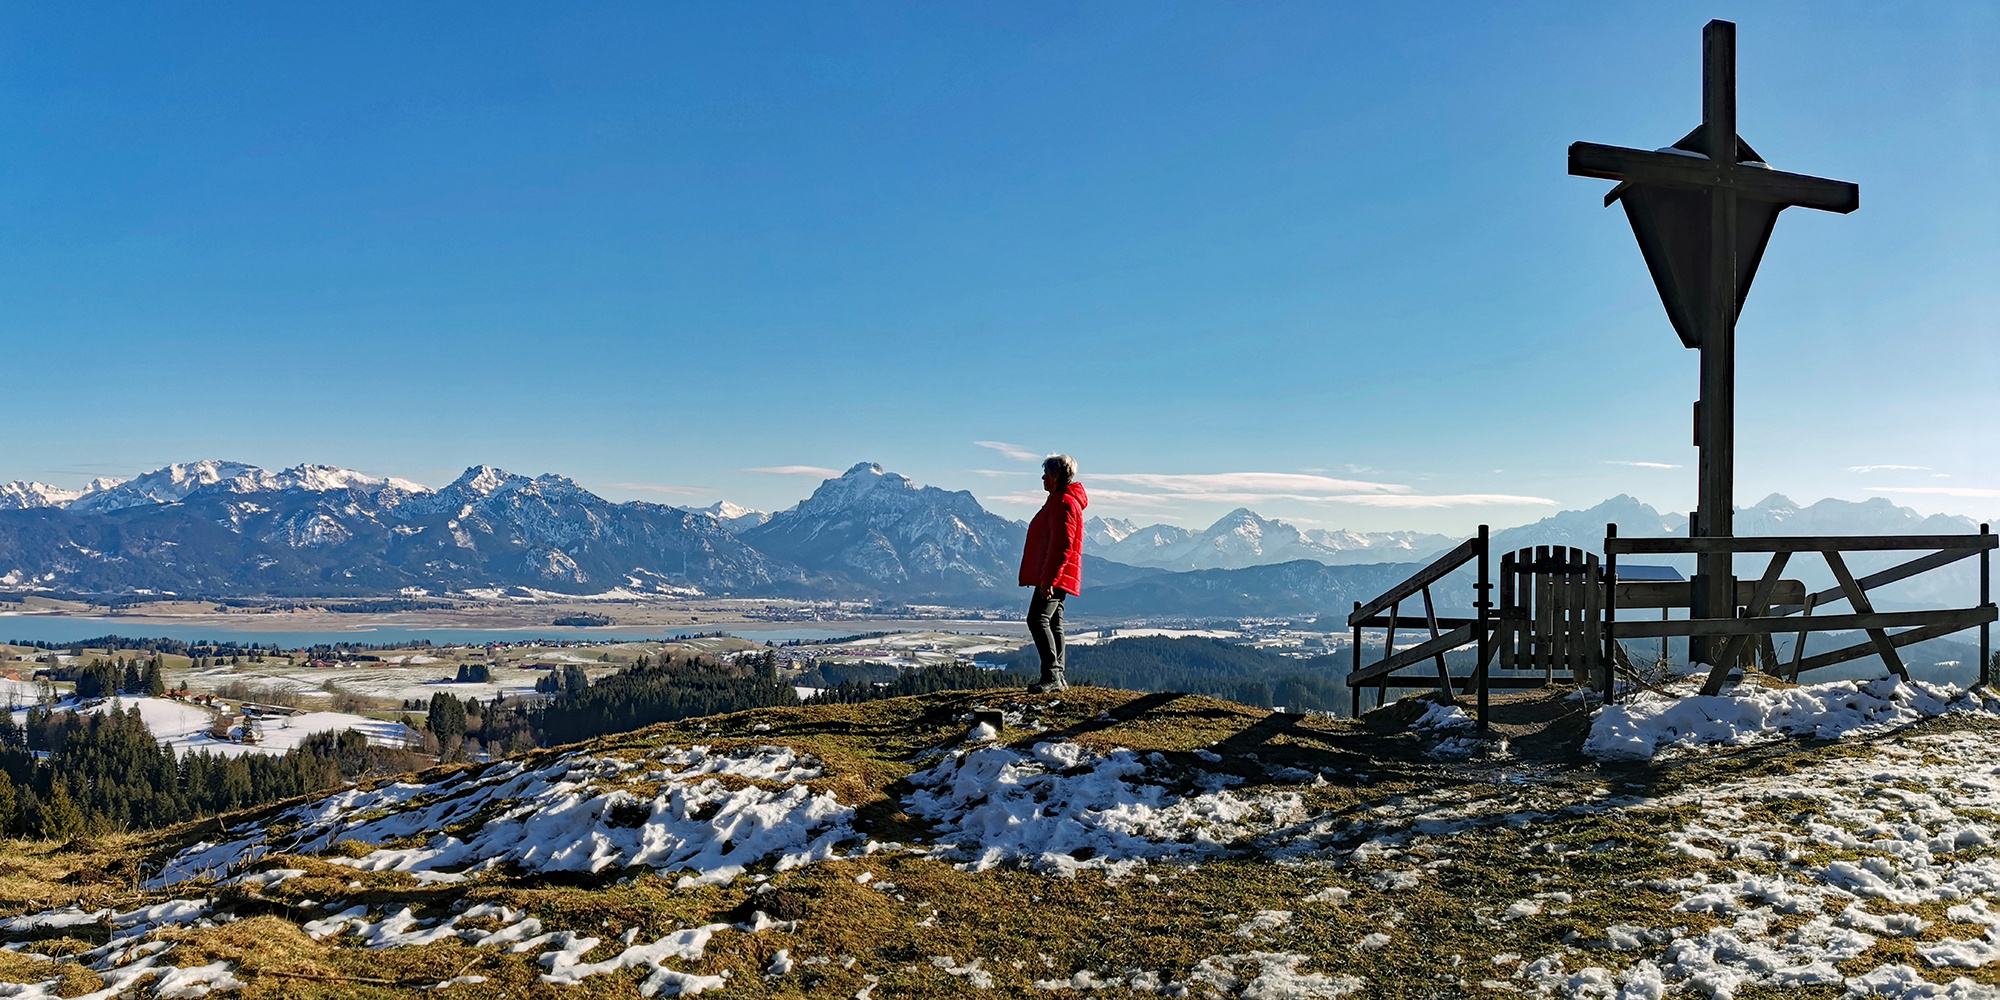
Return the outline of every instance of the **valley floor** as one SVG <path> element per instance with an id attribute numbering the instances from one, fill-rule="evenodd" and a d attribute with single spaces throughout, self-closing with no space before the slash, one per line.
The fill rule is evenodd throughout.
<path id="1" fill-rule="evenodd" d="M 0 867 L 0 996 L 566 997 L 690 995 L 890 998 L 995 995 L 1326 997 L 1591 996 L 2000 997 L 2000 705 L 1911 686 L 1846 685 L 1604 709 L 1552 695 L 1520 703 L 1494 738 L 1477 738 L 1450 708 L 1407 701 L 1360 723 L 1266 713 L 1204 698 L 1085 689 L 1032 698 L 1015 690 L 749 712 L 664 726 L 474 768 L 444 769 L 156 835 L 8 847 Z M 1622 761 L 1585 756 L 1587 738 L 1625 747 Z"/>

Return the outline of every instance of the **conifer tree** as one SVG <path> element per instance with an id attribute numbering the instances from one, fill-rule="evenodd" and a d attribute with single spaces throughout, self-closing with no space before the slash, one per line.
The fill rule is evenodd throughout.
<path id="1" fill-rule="evenodd" d="M 0 770 L 0 836 L 11 836 L 15 830 L 19 807 L 18 796 L 13 782 L 5 770 Z"/>
<path id="2" fill-rule="evenodd" d="M 426 725 L 443 742 L 448 742 L 452 736 L 462 736 L 466 729 L 466 715 L 464 703 L 452 695 L 441 692 L 433 695 L 429 708 Z"/>
<path id="3" fill-rule="evenodd" d="M 60 774 L 52 780 L 49 796 L 42 806 L 40 819 L 41 833 L 45 838 L 66 840 L 81 834 L 85 827 L 85 816 L 70 793 L 68 783 Z"/>

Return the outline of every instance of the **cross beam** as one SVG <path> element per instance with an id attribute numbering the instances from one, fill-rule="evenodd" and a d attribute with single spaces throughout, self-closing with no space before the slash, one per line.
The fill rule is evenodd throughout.
<path id="1" fill-rule="evenodd" d="M 1605 198 L 1606 206 L 1622 200 L 1669 314 L 1685 345 L 1700 349 L 1700 397 L 1696 405 L 1695 442 L 1698 448 L 1698 506 L 1689 526 L 1692 537 L 1733 536 L 1735 323 L 1778 211 L 1792 206 L 1846 214 L 1858 208 L 1858 187 L 1850 183 L 1771 169 L 1737 134 L 1735 24 L 1715 19 L 1703 28 L 1703 125 L 1670 147 L 1655 152 L 1578 141 L 1568 148 L 1568 173 L 1620 182 Z M 1693 615 L 1706 618 L 1734 618 L 1736 613 L 1732 557 L 1727 553 L 1700 554 L 1693 589 Z M 1690 658 L 1706 662 L 1712 652 L 1706 642 L 1694 642 Z"/>
<path id="2" fill-rule="evenodd" d="M 1577 141 L 1569 147 L 1568 171 L 1571 175 L 1616 180 L 1629 183 L 1699 190 L 1733 188 L 1736 196 L 1793 207 L 1801 207 L 1846 214 L 1858 209 L 1858 186 L 1852 183 L 1787 172 L 1752 163 L 1724 163 L 1693 154 L 1656 152 Z M 1616 189 L 1605 198 L 1607 207 L 1624 191 Z"/>

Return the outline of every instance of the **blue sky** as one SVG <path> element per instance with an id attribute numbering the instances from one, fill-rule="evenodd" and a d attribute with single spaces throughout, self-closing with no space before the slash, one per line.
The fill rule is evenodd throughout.
<path id="1" fill-rule="evenodd" d="M 1104 514 L 1196 524 L 1240 504 L 1313 526 L 1447 530 L 1518 523 L 1623 492 L 1673 510 L 1692 505 L 1694 358 L 1672 335 L 1620 212 L 1599 205 L 1607 184 L 1564 175 L 1571 140 L 1659 147 L 1699 122 L 1699 28 L 1711 16 L 1740 22 L 1742 134 L 1778 167 L 1859 182 L 1862 208 L 1851 216 L 1785 212 L 1740 326 L 1739 499 L 1888 496 L 1924 511 L 2000 514 L 1995 378 L 2000 351 L 2000 8 L 1991 3 L 1817 4 L 759 4 L 0 7 L 0 330 L 12 403 L 0 441 L 0 476 L 68 484 L 211 456 L 277 467 L 318 461 L 440 485 L 472 463 L 565 474 L 613 499 L 788 506 L 829 470 L 869 460 L 1023 517 L 1037 481 L 1022 453 L 1075 453 Z"/>

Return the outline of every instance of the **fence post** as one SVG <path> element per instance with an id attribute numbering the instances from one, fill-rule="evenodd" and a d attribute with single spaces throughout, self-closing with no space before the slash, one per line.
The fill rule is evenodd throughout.
<path id="1" fill-rule="evenodd" d="M 1982 623 L 1980 627 L 1980 673 L 1981 683 L 1988 686 L 1993 684 L 1991 657 L 1991 641 L 1990 637 L 1991 623 Z M 1982 547 L 1980 554 L 1980 606 L 1985 607 L 1991 605 L 1992 601 L 1990 588 L 1990 561 L 1991 549 Z M 1981 523 L 1981 535 L 1991 534 L 1991 523 Z"/>
<path id="2" fill-rule="evenodd" d="M 1352 672 L 1358 673 L 1361 668 L 1362 656 L 1362 631 L 1360 625 L 1351 618 L 1352 636 Z M 1361 713 L 1361 696 L 1359 687 L 1351 687 L 1350 691 L 1352 698 L 1351 717 L 1357 719 Z M 1356 617 L 1362 606 L 1360 601 L 1354 601 L 1353 612 Z"/>
<path id="3" fill-rule="evenodd" d="M 1489 700 L 1488 663 L 1493 651 L 1493 629 L 1489 553 L 1489 525 L 1481 524 L 1478 529 L 1477 569 L 1478 581 L 1475 585 L 1475 615 L 1478 620 L 1478 650 L 1474 670 L 1478 675 L 1477 710 L 1479 731 L 1485 732 L 1489 726 Z"/>
<path id="4" fill-rule="evenodd" d="M 1616 640 L 1613 634 L 1616 621 L 1617 601 L 1617 556 L 1610 543 L 1617 538 L 1618 526 L 1614 523 L 1608 523 L 1606 534 L 1604 577 L 1605 596 L 1604 609 L 1604 640 L 1602 652 L 1603 664 L 1602 672 L 1604 701 L 1608 704 L 1616 701 L 1616 693 L 1614 673 Z"/>

